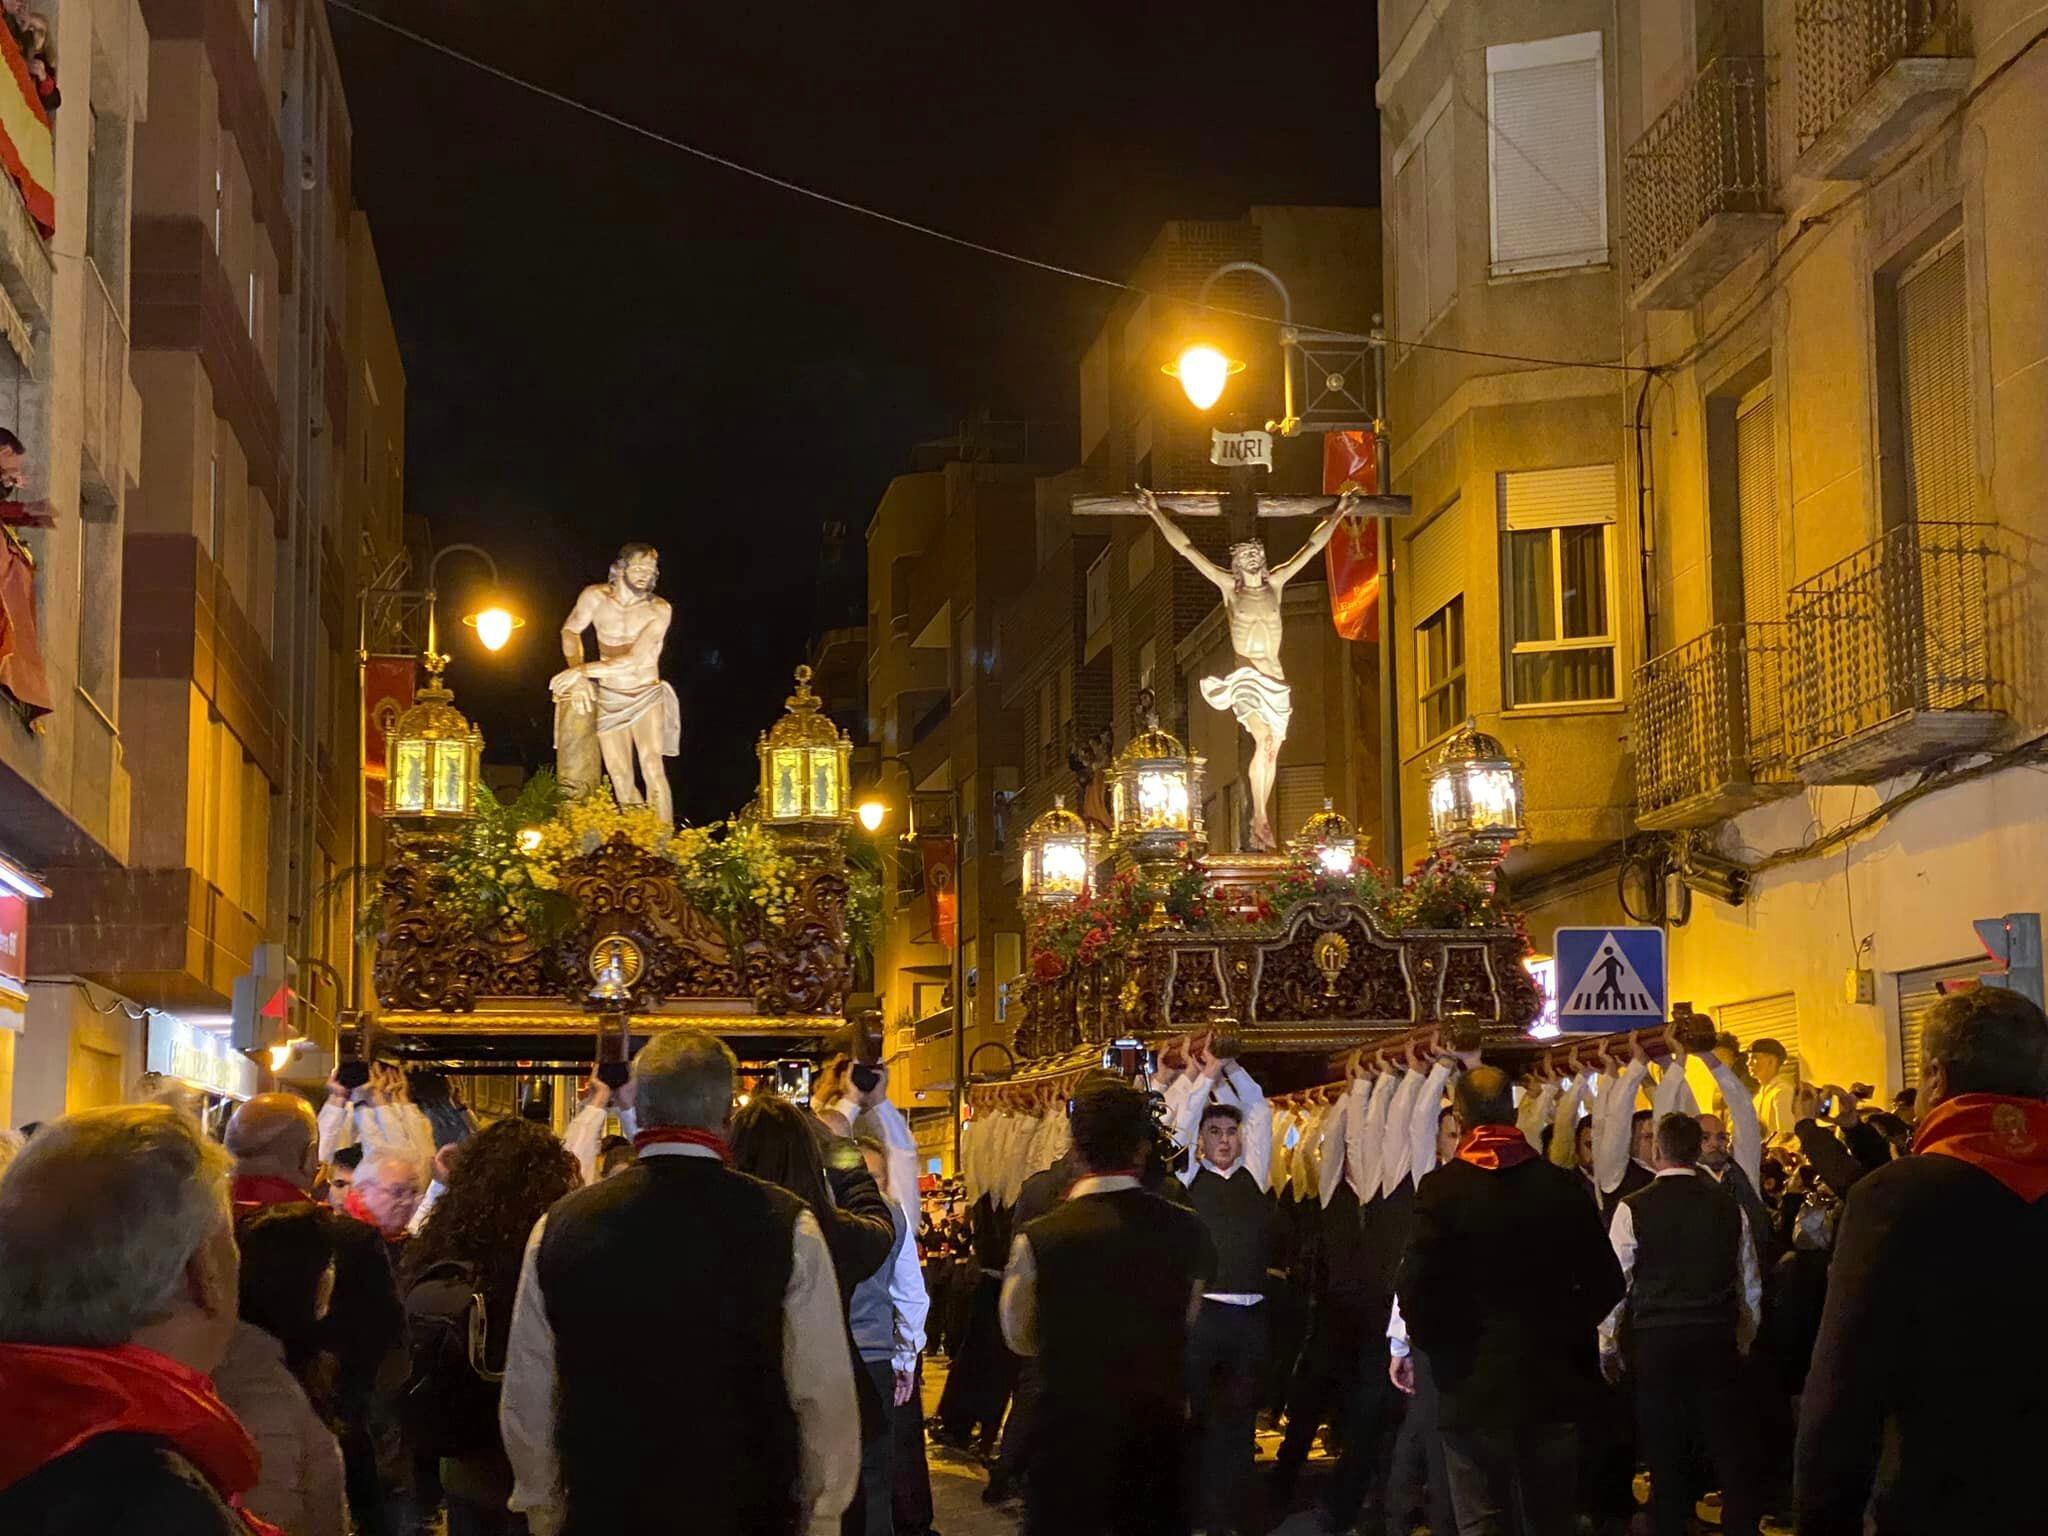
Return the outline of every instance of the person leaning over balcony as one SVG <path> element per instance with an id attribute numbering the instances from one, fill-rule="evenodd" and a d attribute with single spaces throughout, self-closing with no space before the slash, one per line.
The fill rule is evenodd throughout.
<path id="1" fill-rule="evenodd" d="M 194 1121 L 165 1105 L 84 1111 L 43 1126 L 0 1181 L 0 1528 L 13 1536 L 86 1536 L 146 1530 L 153 1536 L 247 1536 L 276 1529 L 242 1512 L 238 1501 L 259 1479 L 257 1445 L 210 1384 L 237 1324 L 239 1263 L 229 1212 L 230 1157 Z"/>

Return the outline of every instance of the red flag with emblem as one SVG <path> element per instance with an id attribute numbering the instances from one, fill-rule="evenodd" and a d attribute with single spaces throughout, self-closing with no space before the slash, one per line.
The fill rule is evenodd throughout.
<path id="1" fill-rule="evenodd" d="M 1347 517 L 1325 549 L 1326 569 L 1334 628 L 1346 640 L 1377 639 L 1377 603 L 1379 584 L 1377 524 L 1374 519 L 1362 515 Z M 1353 492 L 1376 496 L 1380 490 L 1377 442 L 1370 432 L 1345 430 L 1325 433 L 1323 464 L 1323 489 L 1326 494 Z"/>
<path id="2" fill-rule="evenodd" d="M 939 942 L 950 950 L 956 942 L 957 886 L 952 841 L 949 837 L 926 837 L 921 840 L 926 889 L 930 897 L 934 932 Z"/>
<path id="3" fill-rule="evenodd" d="M 367 816 L 381 818 L 385 810 L 386 734 L 413 701 L 417 663 L 412 657 L 370 657 L 365 666 L 363 689 L 365 761 L 363 766 Z"/>

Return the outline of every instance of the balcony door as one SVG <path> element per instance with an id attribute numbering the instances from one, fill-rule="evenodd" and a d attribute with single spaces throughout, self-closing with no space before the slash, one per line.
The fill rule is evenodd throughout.
<path id="1" fill-rule="evenodd" d="M 1750 390 L 1737 404 L 1735 422 L 1735 481 L 1742 582 L 1748 754 L 1752 762 L 1775 756 L 1782 736 L 1783 669 L 1782 626 L 1786 595 L 1780 555 L 1774 397 L 1767 381 Z"/>

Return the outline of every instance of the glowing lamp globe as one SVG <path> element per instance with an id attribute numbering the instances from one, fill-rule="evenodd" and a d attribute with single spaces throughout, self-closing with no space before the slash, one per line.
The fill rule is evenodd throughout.
<path id="1" fill-rule="evenodd" d="M 1213 345 L 1198 343 L 1184 349 L 1177 358 L 1162 369 L 1168 376 L 1177 378 L 1188 400 L 1198 411 L 1207 411 L 1217 403 L 1230 377 L 1243 371 L 1246 365 L 1243 361 L 1232 358 Z"/>
<path id="2" fill-rule="evenodd" d="M 757 752 L 760 762 L 759 820 L 772 827 L 842 830 L 852 818 L 848 793 L 850 738 L 821 713 L 821 702 L 809 687 L 813 673 L 807 665 L 796 668 L 796 690 L 786 701 L 786 714 L 758 739 Z"/>
<path id="3" fill-rule="evenodd" d="M 517 629 L 523 626 L 524 621 L 503 607 L 493 605 L 475 613 L 465 616 L 464 623 L 476 631 L 479 640 L 487 650 L 495 652 L 503 648 Z"/>
<path id="4" fill-rule="evenodd" d="M 1335 878 L 1348 878 L 1355 867 L 1358 849 L 1356 836 L 1346 818 L 1334 810 L 1333 801 L 1326 799 L 1322 808 L 1307 819 L 1294 842 L 1295 849 L 1313 863 L 1322 874 Z"/>
<path id="5" fill-rule="evenodd" d="M 886 802 L 873 798 L 862 800 L 855 811 L 861 826 L 870 833 L 878 831 L 886 819 L 888 808 Z"/>
<path id="6" fill-rule="evenodd" d="M 1037 818 L 1026 832 L 1023 843 L 1021 898 L 1037 909 L 1068 905 L 1090 893 L 1100 852 L 1098 835 L 1078 815 L 1067 809 L 1061 796 L 1053 808 Z"/>

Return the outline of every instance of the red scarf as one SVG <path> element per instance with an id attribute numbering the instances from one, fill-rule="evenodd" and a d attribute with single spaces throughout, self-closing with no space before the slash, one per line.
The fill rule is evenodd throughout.
<path id="1" fill-rule="evenodd" d="M 240 1175 L 233 1180 L 232 1201 L 238 1215 L 257 1209 L 284 1204 L 311 1203 L 310 1195 L 288 1179 L 272 1175 Z"/>
<path id="2" fill-rule="evenodd" d="M 1982 1169 L 2030 1205 L 2048 1194 L 2048 1101 L 1989 1094 L 1967 1094 L 1941 1102 L 1920 1121 L 1914 1140 L 1914 1153 L 1947 1156 Z"/>
<path id="3" fill-rule="evenodd" d="M 135 1345 L 99 1348 L 7 1344 L 0 1344 L 0 1487 L 8 1487 L 102 1434 L 138 1433 L 163 1439 L 196 1468 L 237 1511 L 252 1536 L 282 1536 L 278 1529 L 240 1508 L 240 1496 L 257 1482 L 260 1464 L 257 1446 L 216 1393 L 209 1378 L 166 1356 Z"/>
<path id="4" fill-rule="evenodd" d="M 403 1229 L 395 1236 L 383 1232 L 380 1222 L 370 1211 L 356 1188 L 352 1185 L 344 1198 L 343 1209 L 345 1214 L 377 1231 L 387 1242 L 395 1245 L 404 1241 L 408 1234 Z"/>
<path id="5" fill-rule="evenodd" d="M 1519 1129 L 1510 1125 L 1482 1124 L 1469 1131 L 1460 1143 L 1456 1155 L 1457 1159 L 1489 1171 L 1500 1171 L 1534 1159 L 1538 1154 Z"/>
<path id="6" fill-rule="evenodd" d="M 715 1133 L 691 1127 L 669 1126 L 657 1126 L 640 1130 L 634 1137 L 635 1151 L 643 1153 L 651 1147 L 659 1145 L 688 1145 L 708 1148 L 717 1154 L 721 1162 L 730 1164 L 730 1152 L 726 1140 Z"/>

